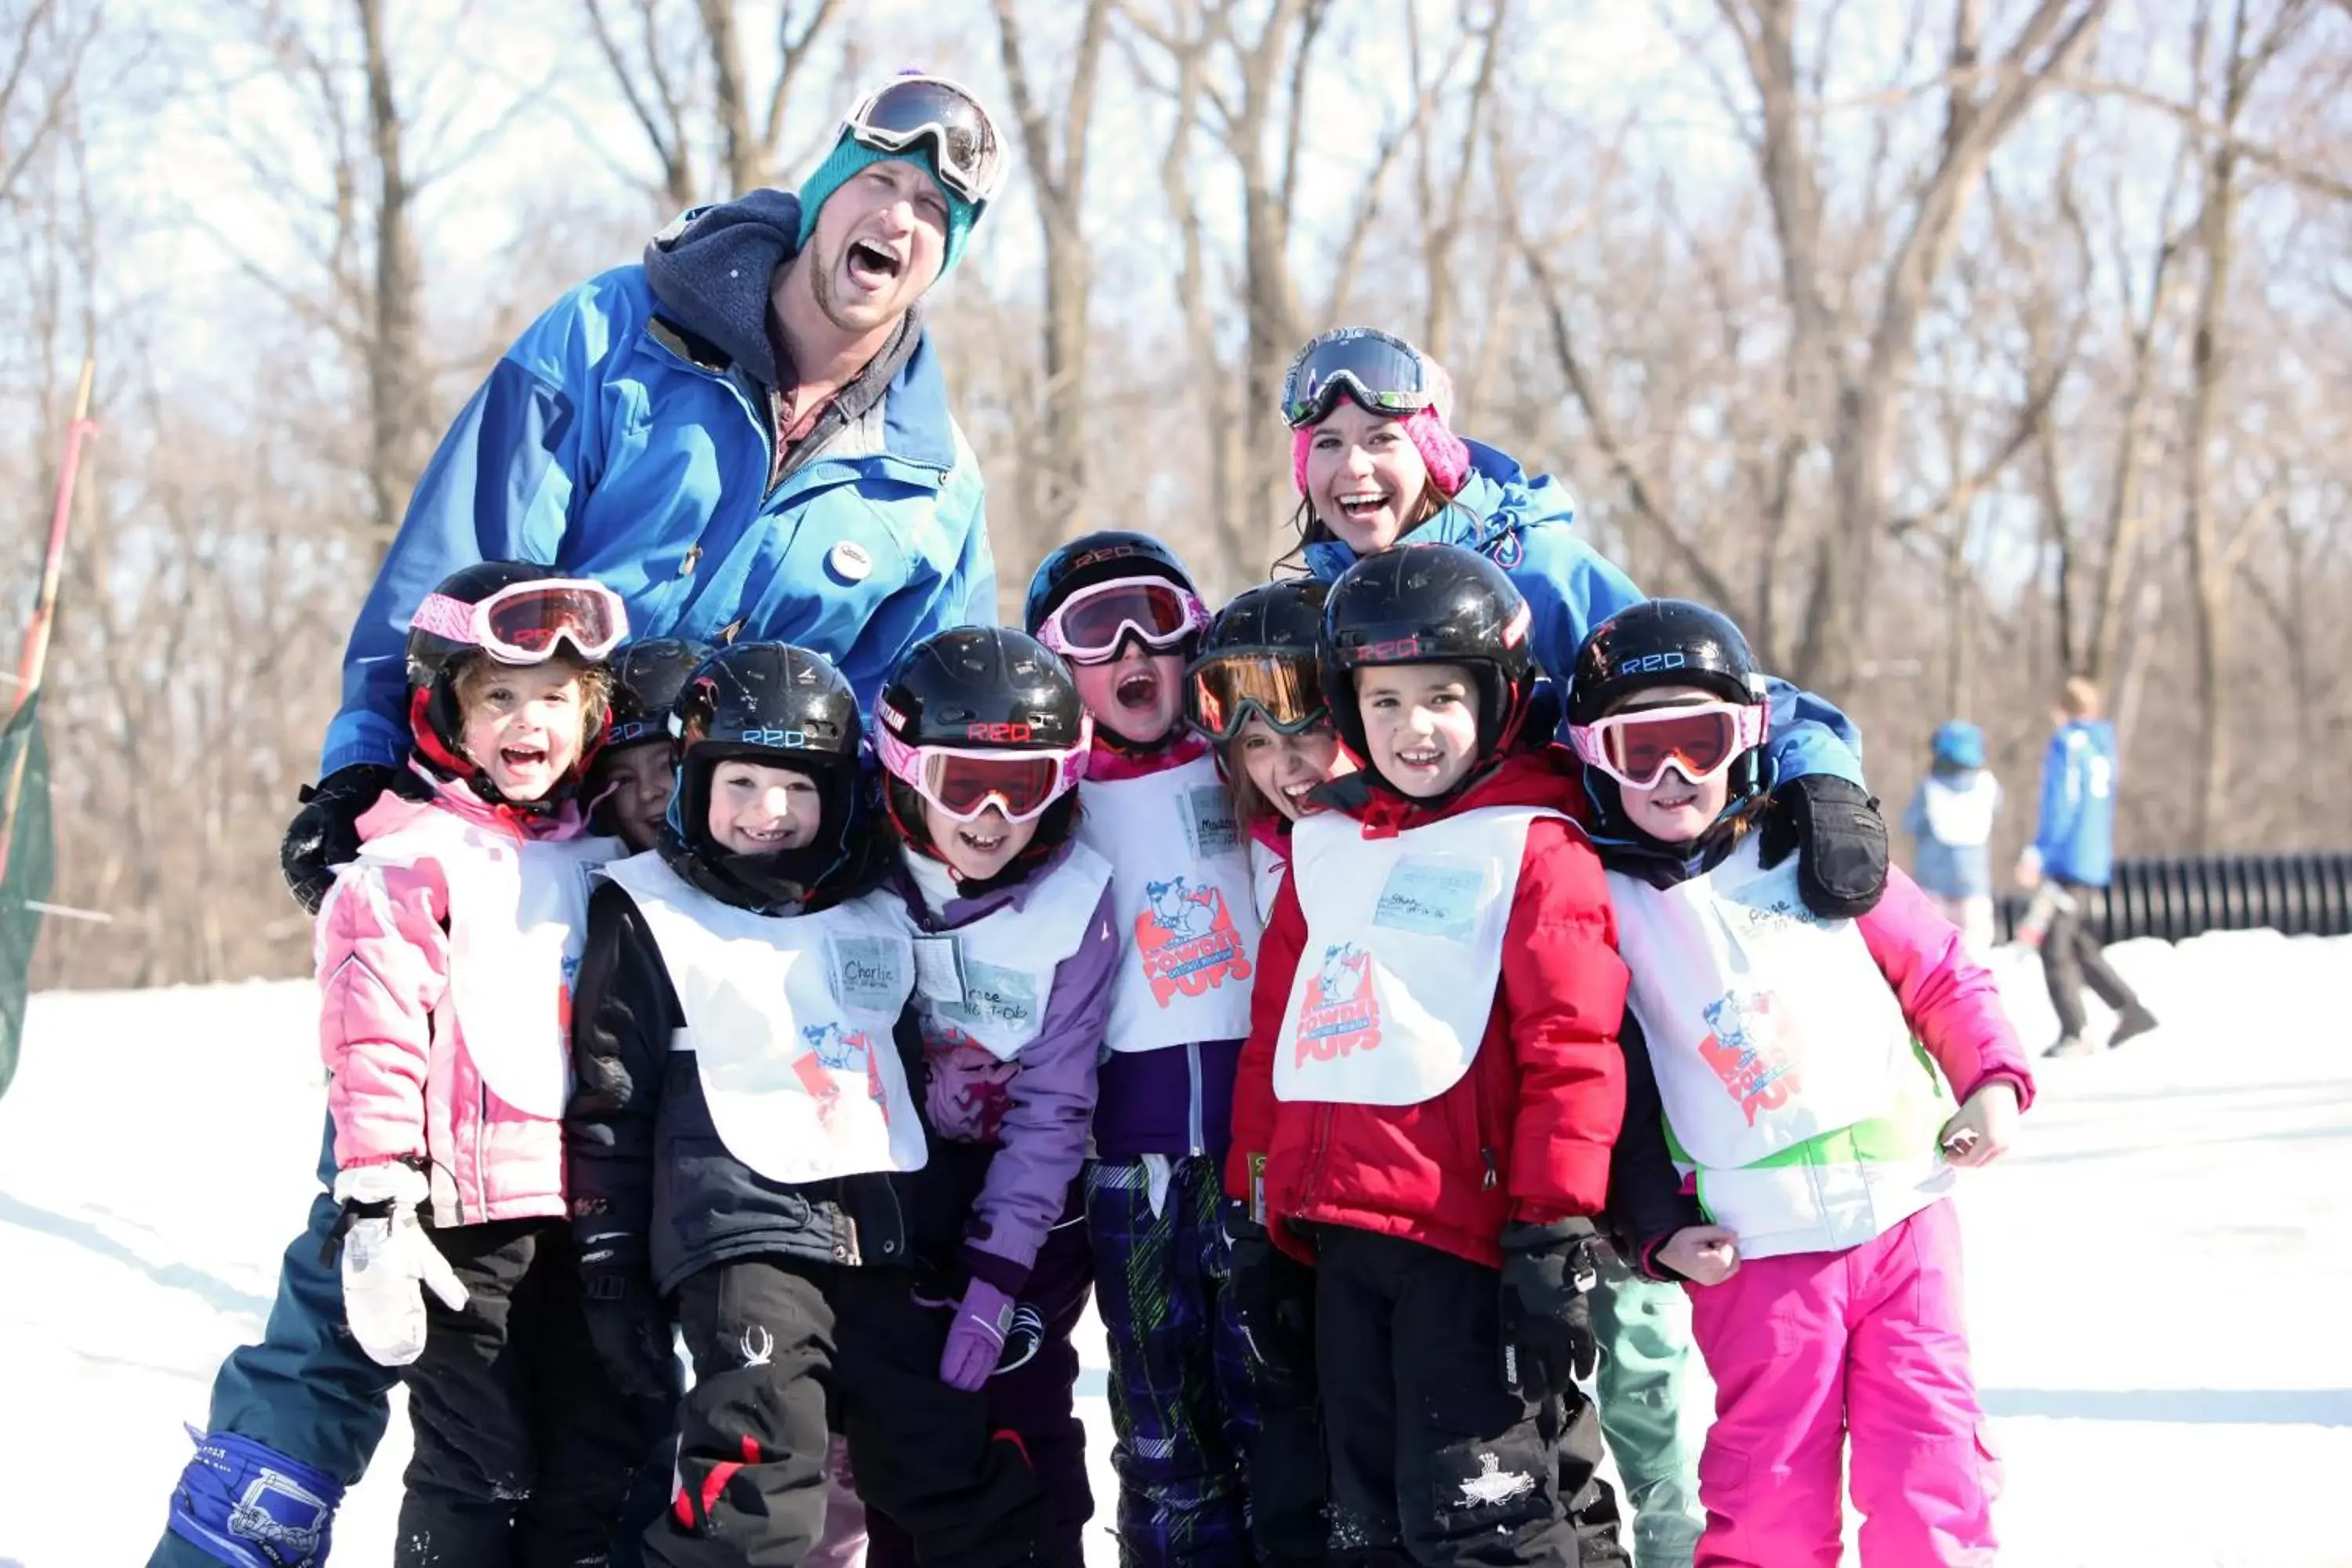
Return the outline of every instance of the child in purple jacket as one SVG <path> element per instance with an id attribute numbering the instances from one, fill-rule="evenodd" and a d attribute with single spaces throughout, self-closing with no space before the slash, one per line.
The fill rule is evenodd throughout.
<path id="1" fill-rule="evenodd" d="M 922 1034 L 934 1158 L 960 1178 L 943 1185 L 969 1205 L 960 1257 L 946 1265 L 942 1303 L 956 1311 L 940 1375 L 961 1390 L 986 1390 L 992 1426 L 1017 1434 L 1049 1495 L 1057 1561 L 1076 1567 L 1092 1504 L 1074 1390 L 1079 1364 L 1070 1336 L 1086 1306 L 1093 1273 L 1079 1178 L 1096 1107 L 1097 1069 L 1118 955 L 1108 863 L 1073 837 L 1092 726 L 1067 667 L 1038 642 L 1012 628 L 977 627 L 941 632 L 909 649 L 886 685 L 876 710 L 876 747 L 887 773 L 884 804 L 900 846 L 898 887 L 913 928 L 919 971 L 913 1015 Z M 873 1568 L 914 1568 L 911 1542 L 878 1512 L 868 1515 Z"/>
<path id="2" fill-rule="evenodd" d="M 1181 707 L 1183 671 L 1210 620 L 1189 574 L 1166 545 L 1144 533 L 1107 531 L 1087 534 L 1053 552 L 1034 574 L 1024 612 L 1029 632 L 1068 661 L 1094 729 L 1077 836 L 1110 864 L 1118 942 L 1087 1184 L 1087 1219 L 1109 1354 L 1121 1562 L 1129 1568 L 1244 1568 L 1255 1562 L 1246 1474 L 1257 1426 L 1248 1356 L 1231 1288 L 1231 1249 L 1222 1221 L 1222 1165 L 1230 1142 L 1234 1079 L 1247 1024 L 1258 932 L 1246 846 L 1207 742 L 1188 732 Z"/>

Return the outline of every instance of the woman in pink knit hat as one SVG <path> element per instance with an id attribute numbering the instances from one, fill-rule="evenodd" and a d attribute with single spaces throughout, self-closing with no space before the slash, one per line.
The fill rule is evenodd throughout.
<path id="1" fill-rule="evenodd" d="M 1528 474 L 1511 456 L 1454 431 L 1454 386 L 1443 367 L 1402 338 L 1358 325 L 1324 332 L 1301 348 L 1284 380 L 1279 408 L 1293 435 L 1293 476 L 1300 495 L 1295 559 L 1317 578 L 1332 581 L 1361 557 L 1403 544 L 1450 543 L 1478 551 L 1507 571 L 1532 611 L 1532 646 L 1539 664 L 1564 680 L 1590 628 L 1647 596 L 1577 532 L 1574 496 L 1555 478 Z M 1695 1470 L 1701 1420 L 1681 1421 L 1678 1394 L 1691 1350 L 1688 1310 L 1676 1286 L 1644 1280 L 1622 1268 L 1601 1282 L 1592 1300 L 1592 1320 L 1603 1349 L 1600 1386 L 1602 1426 L 1637 1516 L 1633 1535 L 1638 1568 L 1687 1568 L 1702 1522 Z M 1769 732 L 1778 791 L 1799 829 L 1801 888 L 1823 918 L 1854 918 L 1873 905 L 1885 879 L 1885 830 L 1861 783 L 1855 731 L 1832 704 L 1775 680 Z"/>

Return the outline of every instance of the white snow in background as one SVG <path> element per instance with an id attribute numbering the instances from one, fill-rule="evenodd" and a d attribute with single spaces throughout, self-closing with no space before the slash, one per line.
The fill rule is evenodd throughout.
<path id="1" fill-rule="evenodd" d="M 2006 1564 L 2262 1565 L 2352 1563 L 2337 1489 L 2352 1472 L 2352 1268 L 2343 1195 L 2352 1166 L 2352 1037 L 2344 1026 L 2352 944 L 2256 932 L 2117 946 L 2112 959 L 2165 1021 L 2162 1030 L 2101 1058 L 2040 1065 L 2043 1096 L 2011 1159 L 1963 1179 L 1975 1365 L 2009 1479 L 2000 1510 Z M 288 984 L 35 997 L 19 1079 L 0 1105 L 0 1568 L 110 1568 L 144 1563 L 219 1357 L 260 1331 L 278 1262 L 309 1202 L 322 1111 L 310 986 Z M 343 1508 L 333 1562 L 345 1568 L 385 1563 L 408 1440 L 398 1415 L 373 1470 Z M 2021 1034 L 2037 1051 L 2055 1031 L 2032 955 L 2004 950 L 1995 962 Z M 1110 1514 L 1102 1344 L 1089 1319 L 1080 1394 L 1096 1447 L 1098 1531 Z M 1089 1559 L 1113 1563 L 1108 1536 L 1097 1533 Z"/>

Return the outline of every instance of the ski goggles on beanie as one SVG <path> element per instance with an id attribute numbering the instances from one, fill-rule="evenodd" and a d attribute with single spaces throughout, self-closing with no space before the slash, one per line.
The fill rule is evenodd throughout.
<path id="1" fill-rule="evenodd" d="M 1220 744 L 1234 739 L 1253 713 L 1279 734 L 1297 734 L 1327 717 L 1318 661 L 1313 655 L 1297 653 L 1234 654 L 1226 651 L 1195 662 L 1187 674 L 1185 698 L 1188 719 L 1196 730 Z"/>
<path id="2" fill-rule="evenodd" d="M 1130 634 L 1152 650 L 1166 650 L 1207 629 L 1212 618 L 1196 593 L 1161 578 L 1120 578 L 1077 590 L 1045 617 L 1034 635 L 1048 648 L 1076 662 L 1101 662 L 1115 657 L 1122 642 Z"/>
<path id="3" fill-rule="evenodd" d="M 1709 701 L 1622 711 L 1570 729 L 1573 747 L 1580 758 L 1628 788 L 1647 789 L 1658 784 L 1669 764 L 1675 767 L 1693 784 L 1704 783 L 1727 771 L 1742 754 L 1763 743 L 1769 710 L 1762 705 Z"/>
<path id="4" fill-rule="evenodd" d="M 502 664 L 535 664 L 552 656 L 560 642 L 569 642 L 578 657 L 592 663 L 606 659 L 627 636 L 627 616 L 620 595 L 602 584 L 587 580 L 551 579 L 513 584 L 472 605 L 437 593 L 425 595 L 410 619 L 410 626 L 456 642 L 480 647 Z"/>
<path id="5" fill-rule="evenodd" d="M 881 727 L 875 731 L 876 751 L 886 771 L 915 790 L 922 798 L 959 822 L 971 822 L 994 805 L 1011 823 L 1034 821 L 1082 780 L 1091 742 L 1091 722 L 1082 718 L 1080 739 L 1076 745 L 1058 751 L 1015 751 L 907 745 Z"/>
<path id="6" fill-rule="evenodd" d="M 1371 328 L 1343 328 L 1311 340 L 1294 359 L 1285 377 L 1280 398 L 1282 416 L 1294 431 L 1314 425 L 1328 416 L 1339 397 L 1344 394 L 1369 413 L 1399 418 L 1440 403 L 1443 382 L 1432 363 L 1407 342 Z"/>
<path id="7" fill-rule="evenodd" d="M 954 81 L 910 71 L 897 78 L 859 101 L 843 121 L 843 132 L 862 145 L 882 153 L 901 153 L 927 140 L 931 145 L 933 164 L 940 183 L 956 195 L 976 204 L 988 202 L 1001 186 L 1005 168 L 1003 141 L 992 116 L 973 94 Z"/>

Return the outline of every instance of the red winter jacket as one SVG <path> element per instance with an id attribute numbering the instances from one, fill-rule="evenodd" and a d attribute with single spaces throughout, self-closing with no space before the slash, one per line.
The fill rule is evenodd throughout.
<path id="1" fill-rule="evenodd" d="M 1611 1154 L 1624 1111 L 1624 1068 L 1617 1037 L 1628 985 L 1601 862 L 1573 822 L 1542 819 L 1530 826 L 1507 932 L 1496 1003 L 1471 1070 L 1437 1099 L 1410 1107 L 1282 1101 L 1273 1094 L 1273 1058 L 1307 930 L 1296 888 L 1286 880 L 1261 941 L 1251 1025 L 1235 1089 L 1226 1187 L 1233 1197 L 1248 1197 L 1250 1156 L 1264 1153 L 1269 1227 L 1286 1249 L 1306 1258 L 1305 1243 L 1281 1222 L 1325 1222 L 1409 1238 L 1494 1268 L 1500 1265 L 1499 1233 L 1514 1218 L 1545 1222 L 1599 1212 L 1606 1196 Z M 1433 812 L 1367 785 L 1347 807 L 1370 839 L 1484 806 L 1547 805 L 1580 818 L 1584 798 L 1576 766 L 1562 747 L 1514 757 L 1444 808 Z"/>

